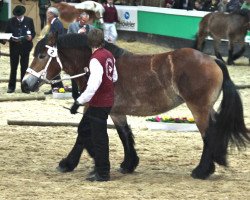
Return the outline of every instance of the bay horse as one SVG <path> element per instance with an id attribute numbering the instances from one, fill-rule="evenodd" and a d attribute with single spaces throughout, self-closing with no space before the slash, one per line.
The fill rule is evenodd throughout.
<path id="1" fill-rule="evenodd" d="M 242 10 L 230 13 L 217 12 L 209 13 L 203 17 L 199 24 L 199 30 L 196 37 L 195 45 L 194 49 L 202 50 L 204 46 L 205 39 L 208 35 L 213 38 L 213 44 L 215 55 L 218 59 L 220 59 L 225 62 L 223 59 L 219 49 L 220 47 L 221 39 L 228 39 L 228 57 L 227 64 L 233 65 L 235 60 L 242 56 L 245 50 L 245 37 L 249 28 L 249 11 L 244 9 Z M 240 50 L 234 53 L 234 47 L 237 42 L 240 46 Z"/>
<path id="2" fill-rule="evenodd" d="M 199 165 L 192 171 L 192 177 L 200 179 L 205 179 L 215 172 L 215 163 L 225 166 L 227 165 L 227 151 L 229 144 L 235 144 L 240 148 L 246 146 L 250 140 L 249 131 L 245 126 L 242 103 L 239 95 L 225 65 L 222 61 L 212 59 L 211 57 L 191 48 L 184 48 L 164 53 L 148 55 L 137 55 L 118 47 L 112 44 L 106 43 L 105 48 L 112 52 L 116 59 L 116 63 L 118 74 L 118 80 L 115 85 L 115 102 L 110 115 L 118 133 L 123 145 L 125 154 L 124 159 L 120 166 L 121 173 L 132 173 L 140 161 L 134 146 L 135 144 L 133 134 L 127 122 L 126 115 L 139 116 L 151 116 L 168 111 L 178 106 L 185 102 L 192 113 L 204 143 L 202 155 Z M 22 87 L 31 91 L 36 91 L 45 82 L 52 79 L 62 70 L 72 76 L 80 73 L 84 73 L 84 67 L 88 66 L 91 54 L 91 50 L 87 45 L 87 36 L 80 34 L 69 34 L 58 37 L 54 34 L 49 34 L 47 38 L 40 40 L 35 47 L 34 58 L 22 82 Z M 88 144 L 84 143 L 84 140 L 79 133 L 75 143 L 69 154 L 59 162 L 58 169 L 63 172 L 73 171 L 78 164 L 81 155 L 84 148 L 90 153 Z M 85 90 L 87 79 L 85 76 L 76 78 L 76 81 L 81 91 Z M 222 91 L 223 96 L 219 110 L 217 112 L 212 108 Z M 52 50 L 58 54 L 50 54 Z"/>

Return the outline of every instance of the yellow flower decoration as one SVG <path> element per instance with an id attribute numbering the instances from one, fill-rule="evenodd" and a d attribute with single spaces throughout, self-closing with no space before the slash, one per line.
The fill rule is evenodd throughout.
<path id="1" fill-rule="evenodd" d="M 59 90 L 59 93 L 65 93 L 65 89 L 63 88 L 59 88 L 58 92 Z"/>
<path id="2" fill-rule="evenodd" d="M 194 118 L 188 118 L 189 123 L 190 122 L 194 122 Z"/>

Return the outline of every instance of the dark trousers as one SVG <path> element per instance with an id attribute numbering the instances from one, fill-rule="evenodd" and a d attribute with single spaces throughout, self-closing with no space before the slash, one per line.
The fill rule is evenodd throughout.
<path id="1" fill-rule="evenodd" d="M 9 81 L 8 88 L 11 89 L 15 90 L 16 86 L 16 82 L 17 70 L 19 62 L 20 59 L 21 71 L 21 82 L 28 68 L 30 51 L 26 51 L 22 46 L 17 44 L 11 47 L 10 48 L 10 67 L 11 65 L 10 76 Z"/>
<path id="2" fill-rule="evenodd" d="M 94 150 L 94 154 L 95 168 L 96 172 L 102 177 L 109 176 L 110 169 L 109 154 L 109 140 L 107 132 L 107 121 L 109 113 L 110 113 L 111 107 L 89 107 L 84 114 L 82 119 L 78 127 L 78 134 L 82 134 L 83 140 L 88 141 L 87 145 L 91 146 Z"/>
<path id="3" fill-rule="evenodd" d="M 60 82 L 52 84 L 51 85 L 52 89 L 55 88 L 64 88 L 63 84 L 60 80 Z M 59 80 L 62 78 L 60 77 L 62 76 L 58 75 L 54 78 L 52 79 L 55 80 Z"/>
<path id="4" fill-rule="evenodd" d="M 79 96 L 78 86 L 74 79 L 71 79 L 72 91 L 72 96 L 75 101 L 80 95 Z"/>
<path id="5" fill-rule="evenodd" d="M 45 26 L 47 22 L 46 13 L 42 14 L 39 14 L 40 18 L 41 26 L 41 30 L 42 30 L 44 26 Z"/>

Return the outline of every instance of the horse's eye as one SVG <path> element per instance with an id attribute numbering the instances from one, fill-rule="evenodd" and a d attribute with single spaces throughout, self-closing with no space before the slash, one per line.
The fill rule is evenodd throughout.
<path id="1" fill-rule="evenodd" d="M 45 54 L 40 54 L 39 53 L 38 58 L 41 59 L 45 58 Z"/>

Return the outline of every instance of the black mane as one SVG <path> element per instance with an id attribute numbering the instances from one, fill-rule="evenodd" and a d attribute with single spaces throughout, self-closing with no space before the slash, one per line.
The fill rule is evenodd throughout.
<path id="1" fill-rule="evenodd" d="M 87 41 L 87 36 L 84 34 L 80 34 L 73 33 L 69 34 L 66 34 L 58 37 L 57 41 L 57 45 L 58 49 L 63 48 L 89 48 Z M 105 48 L 111 52 L 114 56 L 116 58 L 118 58 L 126 53 L 128 53 L 129 52 L 111 43 L 105 42 L 104 47 Z M 42 50 L 46 44 L 47 42 L 47 36 L 46 36 L 38 42 L 35 48 L 34 52 L 34 56 L 37 57 L 38 55 Z"/>
<path id="2" fill-rule="evenodd" d="M 58 38 L 58 42 L 57 43 L 58 48 L 84 48 L 88 47 L 87 38 L 88 37 L 84 34 L 79 34 L 73 33 L 71 34 L 67 34 L 62 36 Z M 104 47 L 105 48 L 111 52 L 114 56 L 116 58 L 120 57 L 122 55 L 127 51 L 111 43 L 105 42 Z"/>
<path id="3" fill-rule="evenodd" d="M 39 42 L 38 40 L 38 42 L 36 46 L 35 45 L 34 54 L 33 53 L 34 57 L 37 57 L 39 53 L 43 50 L 47 42 L 47 37 L 42 38 Z"/>
<path id="4" fill-rule="evenodd" d="M 104 48 L 105 48 L 111 52 L 115 58 L 118 58 L 126 53 L 127 53 L 129 52 L 125 50 L 115 45 L 116 44 L 109 43 L 105 41 Z"/>
<path id="5" fill-rule="evenodd" d="M 87 36 L 85 34 L 69 33 L 71 34 L 66 34 L 58 37 L 57 43 L 57 47 L 60 48 L 84 48 L 88 47 L 87 40 Z"/>

